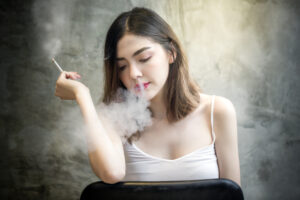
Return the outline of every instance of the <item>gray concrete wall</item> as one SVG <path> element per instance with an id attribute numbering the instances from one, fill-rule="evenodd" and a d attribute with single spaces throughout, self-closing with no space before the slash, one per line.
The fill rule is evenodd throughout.
<path id="1" fill-rule="evenodd" d="M 2 154 L 0 165 L 0 199 L 78 199 L 81 191 L 90 182 L 99 180 L 93 173 L 89 165 L 85 140 L 82 127 L 83 123 L 78 106 L 75 101 L 62 101 L 54 96 L 55 82 L 59 73 L 48 58 L 54 55 L 65 71 L 78 71 L 82 76 L 82 82 L 90 88 L 95 103 L 102 94 L 102 59 L 105 34 L 110 24 L 119 13 L 130 9 L 135 6 L 144 6 L 154 9 L 170 23 L 181 40 L 189 59 L 191 73 L 206 93 L 224 96 L 232 101 L 237 111 L 239 148 L 242 187 L 246 199 L 299 199 L 300 193 L 298 189 L 300 185 L 299 139 L 299 109 L 300 95 L 299 91 L 300 37 L 299 5 L 298 1 L 260 0 L 224 0 L 204 1 L 200 0 L 146 1 L 107 1 L 103 0 L 67 1 L 42 0 L 22 1 L 13 0 L 0 2 L 1 33 L 1 60 L 0 87 L 1 91 L 0 100 L 0 147 Z"/>

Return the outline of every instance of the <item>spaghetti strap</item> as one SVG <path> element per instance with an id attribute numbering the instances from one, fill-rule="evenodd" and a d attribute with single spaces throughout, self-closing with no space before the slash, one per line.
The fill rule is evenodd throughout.
<path id="1" fill-rule="evenodd" d="M 213 128 L 213 118 L 214 104 L 215 95 L 212 96 L 211 107 L 211 125 L 213 140 L 213 144 L 215 141 L 215 134 Z"/>

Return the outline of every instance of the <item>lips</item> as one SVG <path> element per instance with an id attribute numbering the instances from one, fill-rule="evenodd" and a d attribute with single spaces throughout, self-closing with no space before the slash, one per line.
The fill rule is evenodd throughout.
<path id="1" fill-rule="evenodd" d="M 150 82 L 146 83 L 143 84 L 145 89 L 149 86 Z"/>
<path id="2" fill-rule="evenodd" d="M 146 83 L 143 83 L 144 89 L 147 89 L 150 83 L 150 82 Z M 136 84 L 135 88 L 136 90 L 140 90 L 140 88 L 139 84 Z"/>

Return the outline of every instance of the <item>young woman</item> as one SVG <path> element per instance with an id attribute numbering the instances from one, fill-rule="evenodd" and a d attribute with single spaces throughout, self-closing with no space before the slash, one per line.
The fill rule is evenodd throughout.
<path id="1" fill-rule="evenodd" d="M 104 65 L 105 71 L 104 103 L 111 103 L 119 87 L 138 93 L 140 82 L 144 88 L 144 95 L 150 102 L 149 108 L 152 114 L 153 124 L 129 138 L 127 143 L 123 144 L 118 133 L 113 128 L 106 126 L 95 110 L 88 88 L 81 83 L 73 80 L 81 77 L 75 72 L 62 72 L 56 83 L 56 95 L 62 99 L 74 99 L 78 102 L 88 130 L 86 134 L 93 151 L 89 151 L 90 163 L 96 175 L 103 181 L 110 184 L 122 181 L 161 181 L 192 180 L 226 178 L 234 181 L 240 185 L 240 173 L 237 136 L 237 122 L 235 108 L 229 99 L 219 96 L 204 94 L 190 78 L 187 62 L 179 42 L 176 36 L 168 24 L 152 10 L 144 8 L 135 8 L 130 11 L 120 14 L 111 25 L 106 36 Z"/>

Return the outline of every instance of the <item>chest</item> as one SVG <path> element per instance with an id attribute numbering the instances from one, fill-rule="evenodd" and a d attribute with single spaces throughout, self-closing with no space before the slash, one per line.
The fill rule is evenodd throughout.
<path id="1" fill-rule="evenodd" d="M 133 142 L 139 149 L 150 155 L 161 158 L 173 160 L 179 158 L 192 152 L 203 147 L 207 146 L 211 144 L 213 140 L 211 131 L 210 122 L 205 115 L 194 115 L 190 116 L 183 120 L 173 124 L 170 124 L 162 122 L 157 122 L 143 132 L 142 131 L 140 139 Z"/>

